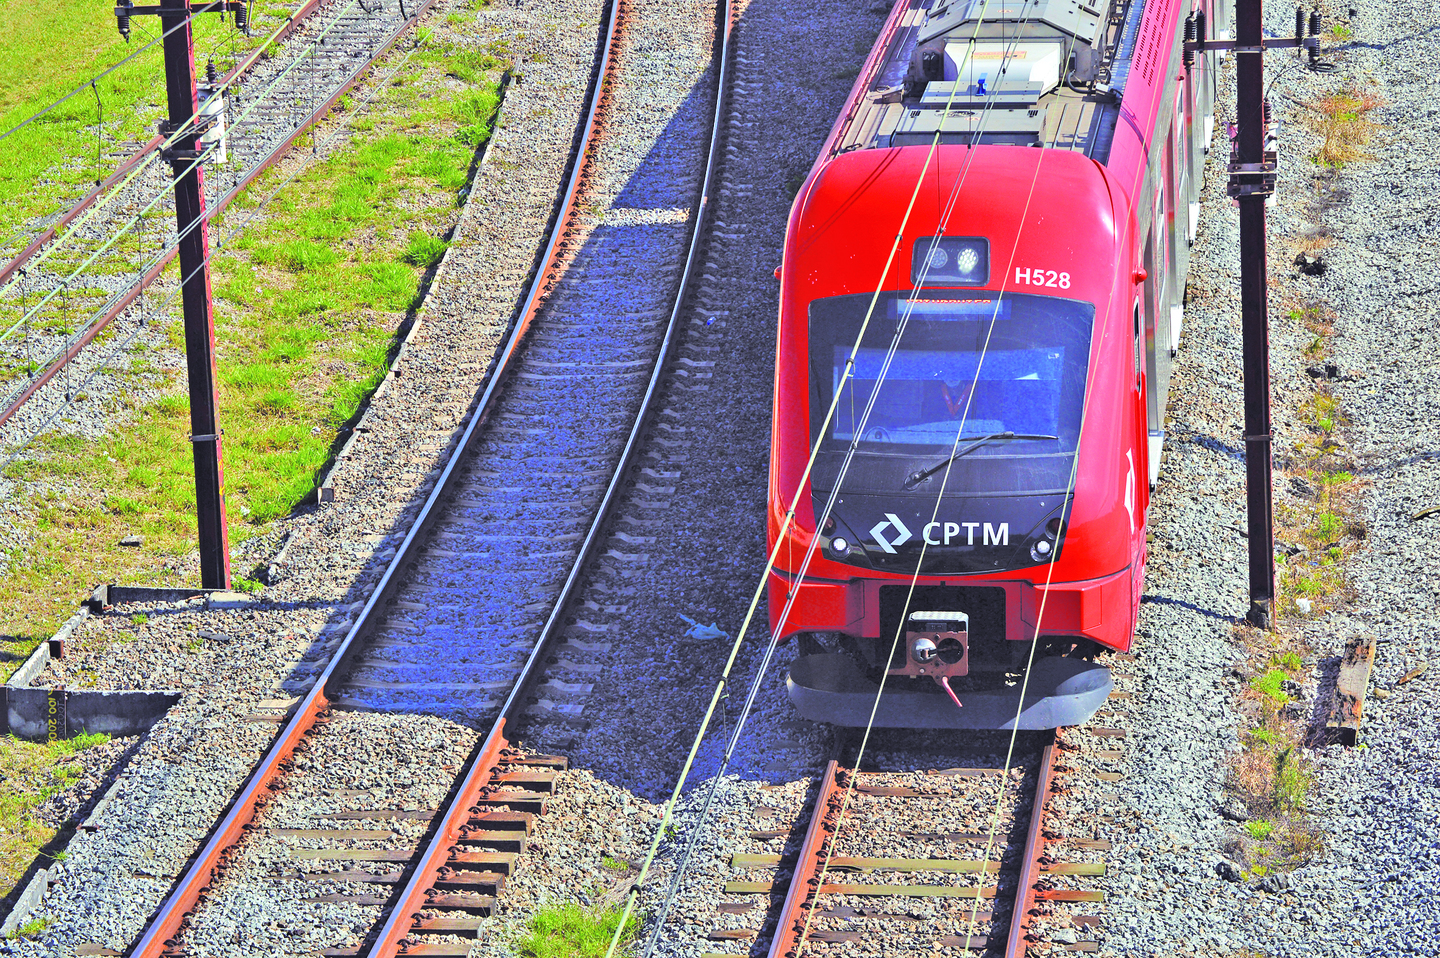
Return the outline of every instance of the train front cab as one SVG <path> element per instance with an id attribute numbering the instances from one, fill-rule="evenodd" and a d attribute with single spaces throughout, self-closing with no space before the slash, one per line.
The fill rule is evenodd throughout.
<path id="1" fill-rule="evenodd" d="M 1128 649 L 1143 582 L 1145 505 L 1159 474 L 1172 360 L 1179 348 L 1184 316 L 1185 278 L 1197 226 L 1204 160 L 1212 141 L 1217 70 L 1221 54 L 1200 54 L 1189 69 L 1182 68 L 1180 22 L 1203 4 L 1211 37 L 1229 38 L 1232 0 L 1200 0 L 1200 4 L 1169 7 L 1172 43 L 1156 90 L 1127 92 L 1125 106 L 1147 134 L 1131 153 L 1128 170 L 1109 163 L 1113 181 L 1125 180 L 1129 251 L 1137 284 L 1126 286 L 1121 298 L 1128 333 L 1135 335 L 1134 353 L 1141 368 L 1133 403 L 1134 443 L 1127 445 L 1138 466 L 1139 535 L 1134 539 L 1130 567 L 1092 580 L 1068 579 L 1043 585 L 1020 578 L 1008 581 L 971 577 L 937 580 L 956 588 L 985 587 L 1003 590 L 1007 609 L 1006 639 L 1021 640 L 1035 635 L 1043 599 L 1045 635 L 1051 628 L 1116 649 Z M 966 695 L 964 709 L 935 710 L 933 696 L 889 689 L 873 719 L 880 726 L 955 728 L 1000 728 L 1014 726 L 1042 728 L 1084 720 L 1109 691 L 1108 673 L 1049 674 L 1072 659 L 1042 659 L 1028 678 L 1046 703 L 1037 708 L 1013 695 L 991 701 Z M 840 582 L 824 574 L 797 584 L 782 565 L 770 584 L 771 626 L 776 628 L 785 605 L 792 604 L 785 632 L 827 628 L 838 634 L 877 636 L 886 626 L 884 590 L 895 590 L 894 579 L 861 576 Z M 790 694 L 799 711 L 808 717 L 844 725 L 867 724 L 876 686 L 845 657 L 823 654 L 802 657 L 789 677 Z M 811 694 L 817 689 L 843 693 L 852 704 L 865 703 L 866 715 L 858 721 L 855 708 L 836 708 L 837 696 Z M 782 516 L 772 460 L 771 542 Z M 801 529 L 785 551 L 802 554 L 811 534 Z M 777 425 L 782 400 L 777 391 Z"/>
<path id="2" fill-rule="evenodd" d="M 782 634 L 829 633 L 827 651 L 806 655 L 791 668 L 790 696 L 804 717 L 844 725 L 869 724 L 875 699 L 877 657 L 889 650 L 900 622 L 920 609 L 965 611 L 975 629 L 970 638 L 1001 646 L 1011 668 L 1022 663 L 1034 637 L 1128 649 L 1138 595 L 1145 501 L 1145 425 L 1135 337 L 1129 312 L 1132 231 L 1115 187 L 1103 168 L 1081 156 L 1013 147 L 979 147 L 955 211 L 956 233 L 988 236 L 995 266 L 983 289 L 934 291 L 937 298 L 962 304 L 996 296 L 1022 301 L 1086 303 L 1094 319 L 1093 334 L 1077 357 L 1089 385 L 1069 398 L 1078 420 L 1086 407 L 1072 505 L 1062 507 L 1069 466 L 1058 493 L 1014 493 L 942 500 L 941 522 L 928 512 L 935 504 L 906 503 L 897 477 L 890 499 L 879 487 L 866 491 L 844 484 L 839 527 L 822 531 L 803 582 L 794 577 L 813 540 L 827 485 L 804 489 L 770 584 L 770 624 Z M 902 209 L 925 150 L 907 147 L 903 152 L 846 154 L 821 174 L 787 241 L 771 471 L 771 543 L 776 541 L 811 443 L 809 404 L 825 398 L 806 385 L 825 373 L 805 331 L 816 319 L 811 306 L 838 295 L 868 300 L 888 249 L 864 242 Z M 873 722 L 881 726 L 948 728 L 1048 728 L 1082 722 L 1100 706 L 1112 686 L 1108 670 L 1079 658 L 1041 655 L 1030 670 L 1024 704 L 1013 682 L 968 683 L 955 705 L 928 680 L 888 679 Z M 908 608 L 902 608 L 910 586 L 902 555 L 881 556 L 881 537 L 948 546 L 949 529 L 965 525 L 978 548 L 1006 520 L 1022 551 L 1030 548 L 1039 512 L 1022 519 L 1025 498 L 1039 495 L 1044 509 L 1063 511 L 1065 542 L 1052 569 L 1038 559 L 955 558 L 968 567 L 929 568 Z M 919 214 L 906 229 L 903 252 L 880 300 L 912 295 L 912 245 L 936 229 Z M 1024 292 L 1040 272 L 1014 263 L 1053 265 L 1066 287 Z M 861 565 L 836 560 L 831 546 L 842 532 L 867 554 Z M 1021 229 L 1027 240 L 1016 249 L 1020 204 L 1005 208 L 1004 195 L 1027 196 L 1035 190 Z M 958 171 L 962 152 L 944 148 L 938 167 Z M 862 655 L 833 651 L 834 642 L 859 639 Z M 935 186 L 944 196 L 952 179 Z"/>

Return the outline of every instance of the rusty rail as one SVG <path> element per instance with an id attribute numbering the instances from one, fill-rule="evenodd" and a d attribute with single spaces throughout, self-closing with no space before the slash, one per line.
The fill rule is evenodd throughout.
<path id="1" fill-rule="evenodd" d="M 1017 887 L 1015 904 L 1011 916 L 1009 932 L 1004 953 L 1005 958 L 1024 958 L 1026 951 L 1026 935 L 1030 922 L 1030 914 L 1036 898 L 1036 885 L 1041 873 L 1041 858 L 1044 853 L 1043 827 L 1045 806 L 1049 797 L 1056 757 L 1056 732 L 1048 732 L 1039 759 L 1038 778 L 1022 858 L 1022 868 Z"/>
<path id="2" fill-rule="evenodd" d="M 798 958 L 806 925 L 806 912 L 815 906 L 828 840 L 836 831 L 833 819 L 842 788 L 840 769 L 836 760 L 831 760 L 824 771 L 812 813 L 769 951 L 769 958 Z"/>
<path id="3" fill-rule="evenodd" d="M 137 300 L 178 255 L 178 248 L 171 247 L 131 287 L 114 299 L 80 337 L 38 375 L 32 375 L 29 382 L 0 412 L 0 427 L 12 419 L 30 398 L 80 354 L 96 337 Z M 425 0 L 411 17 L 405 20 L 373 56 L 350 75 L 334 94 L 312 112 L 233 187 L 219 199 L 207 215 L 212 218 L 223 212 L 245 188 L 287 154 L 299 137 L 326 115 L 341 98 L 352 89 L 380 56 L 387 52 L 436 0 Z M 62 228 L 96 201 L 99 195 L 132 170 L 136 164 L 164 140 L 158 135 L 139 153 L 129 159 L 100 186 L 95 187 L 64 218 L 43 234 L 5 267 L 0 283 L 31 257 Z M 321 6 L 324 0 L 307 0 L 275 34 L 275 43 L 283 40 L 311 14 Z M 267 47 L 260 47 L 225 75 L 224 82 L 229 82 L 269 52 Z"/>
<path id="4" fill-rule="evenodd" d="M 806 931 L 821 894 L 845 894 L 859 890 L 845 885 L 821 883 L 825 862 L 832 856 L 830 846 L 838 831 L 837 816 L 848 776 L 857 774 L 831 760 L 823 772 L 814 800 L 813 809 L 767 954 L 769 958 L 800 958 L 807 938 L 820 935 L 832 943 L 854 939 L 829 936 L 835 933 Z M 1049 732 L 1040 753 L 1035 797 L 1032 805 L 1010 924 L 1004 952 L 1005 958 L 1025 958 L 1030 912 L 1038 896 L 1060 900 L 1092 900 L 1087 893 L 1038 893 L 1036 886 L 1044 870 L 1041 859 L 1045 851 L 1043 834 L 1044 812 L 1050 793 L 1057 752 L 1055 731 Z M 942 947 L 986 950 L 991 944 L 991 938 L 951 936 L 939 940 Z M 996 874 L 997 863 L 968 863 L 977 866 L 983 884 L 972 891 L 978 899 L 996 896 L 998 888 L 983 886 L 984 876 Z"/>
<path id="5" fill-rule="evenodd" d="M 684 267 L 676 290 L 665 334 L 643 399 L 615 471 L 564 585 L 538 640 L 494 726 L 470 764 L 464 780 L 388 912 L 385 921 L 364 953 L 371 958 L 388 957 L 415 951 L 406 947 L 406 936 L 420 929 L 420 914 L 427 906 L 429 894 L 473 811 L 471 805 L 489 778 L 507 742 L 507 726 L 525 708 L 531 683 L 542 674 L 539 665 L 553 639 L 560 636 L 564 613 L 588 562 L 601 544 L 604 522 L 639 449 L 650 410 L 677 342 L 680 317 L 700 255 L 703 229 L 711 204 L 711 193 L 719 161 L 729 67 L 729 52 L 734 9 L 730 0 L 722 0 L 717 25 L 719 48 L 714 111 L 708 152 Z M 549 286 L 546 273 L 555 263 L 558 240 L 565 234 L 577 190 L 587 164 L 589 138 L 601 123 L 611 50 L 624 27 L 624 0 L 613 0 L 608 20 L 606 49 L 595 77 L 593 98 L 562 212 L 556 217 L 556 227 L 544 256 L 545 267 L 537 273 L 521 315 L 520 330 L 528 326 Z M 507 360 L 519 343 L 514 335 L 502 353 Z M 483 401 L 477 420 L 489 414 Z"/>
<path id="6" fill-rule="evenodd" d="M 225 815 L 129 955 L 157 958 L 173 945 L 184 922 L 257 811 L 259 803 L 277 787 L 287 760 L 328 706 L 328 689 L 358 663 L 370 631 L 383 616 L 378 612 L 399 587 L 401 570 L 412 560 L 418 544 L 443 508 L 442 500 L 475 435 L 491 415 L 504 382 L 546 293 L 553 287 L 563 241 L 577 211 L 577 195 L 591 162 L 590 146 L 599 126 L 602 104 L 608 100 L 607 81 L 621 4 L 613 3 L 602 40 L 602 56 L 592 84 L 589 108 L 574 150 L 567 184 L 538 268 L 506 342 L 486 376 L 482 394 L 455 449 L 387 569 L 322 675 L 246 782 Z M 469 816 L 474 798 L 509 745 L 506 734 L 511 721 L 526 703 L 530 681 L 539 675 L 552 638 L 559 635 L 563 609 L 599 539 L 604 519 L 633 458 L 639 436 L 669 354 L 686 281 L 683 277 L 677 303 L 647 392 L 618 467 L 552 613 L 492 729 L 469 762 L 464 781 L 454 794 L 450 809 L 411 871 L 411 878 L 374 938 L 370 954 L 395 953 L 401 938 L 411 932 L 412 903 L 423 899 Z M 430 0 L 417 10 L 412 22 L 434 1 Z M 696 235 L 703 220 L 703 208 L 696 220 Z"/>
<path id="7" fill-rule="evenodd" d="M 440 497 L 460 457 L 457 449 L 377 587 L 327 667 L 245 783 L 199 853 L 193 859 L 147 927 L 127 954 L 139 958 L 160 958 L 180 930 L 186 917 L 212 882 L 228 851 L 238 842 L 263 801 L 272 793 L 284 765 L 330 703 L 326 693 L 328 682 L 351 669 L 364 643 L 358 639 L 373 624 L 375 610 L 398 584 L 398 571 L 409 559 L 416 540 L 430 524 Z M 325 112 L 434 4 L 435 0 L 422 0 L 386 43 L 340 87 L 336 94 L 320 107 L 258 167 L 226 195 L 226 203 L 264 169 L 285 153 L 304 129 Z M 473 420 L 459 449 L 463 450 L 475 425 Z"/>

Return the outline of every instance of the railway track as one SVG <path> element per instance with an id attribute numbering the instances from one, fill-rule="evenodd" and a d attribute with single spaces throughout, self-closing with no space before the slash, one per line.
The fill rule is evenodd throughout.
<path id="1" fill-rule="evenodd" d="M 108 329 L 127 331 L 149 320 L 142 296 L 176 257 L 176 235 L 168 165 L 158 160 L 161 138 L 154 136 L 0 270 L 0 289 L 9 286 L 0 307 L 0 428 L 16 418 L 55 379 L 59 388 L 43 392 L 46 413 L 72 398 L 74 388 L 100 361 L 85 358 L 87 348 Z M 294 146 L 432 6 L 435 0 L 361 2 L 357 0 L 306 0 L 275 30 L 275 39 L 238 63 L 216 82 L 230 85 L 227 162 L 211 162 L 205 173 L 206 208 L 212 218 L 227 209 L 244 188 L 287 155 Z M 133 237 L 115 238 L 142 212 Z M 95 253 L 101 256 L 93 266 L 71 278 L 76 269 Z M 27 423 L 44 421 L 44 415 L 26 416 Z"/>
<path id="2" fill-rule="evenodd" d="M 1002 738 L 957 752 L 912 733 L 874 733 L 862 769 L 854 767 L 852 749 L 844 745 L 815 781 L 807 812 L 792 829 L 755 827 L 728 857 L 730 871 L 709 937 L 712 942 L 762 946 L 771 958 L 847 953 L 861 943 L 886 955 L 929 955 L 940 949 L 1022 958 L 1038 946 L 1054 952 L 1095 952 L 1104 896 L 1092 883 L 1104 873 L 1109 841 L 1096 837 L 1114 817 L 1079 822 L 1063 807 L 1065 794 L 1080 789 L 1092 796 L 1117 776 L 1099 769 L 1118 759 L 1123 730 L 1097 726 L 1022 737 L 1007 775 Z M 717 946 L 706 958 L 736 955 Z"/>
<path id="3" fill-rule="evenodd" d="M 633 525 L 609 528 L 617 492 L 665 480 L 640 454 L 702 238 L 717 151 L 729 17 L 691 9 L 688 40 L 666 26 L 674 8 L 630 0 L 611 7 L 575 162 L 536 276 L 455 450 L 399 544 L 384 575 L 315 683 L 301 700 L 265 702 L 285 721 L 272 746 L 130 952 L 134 955 L 200 954 L 240 942 L 232 906 L 306 917 L 315 934 L 283 943 L 282 951 L 333 954 L 465 954 L 514 866 L 536 815 L 542 813 L 566 759 L 514 748 L 519 726 L 576 722 L 609 645 L 594 638 L 575 599 L 577 582 L 625 602 L 627 570 L 598 559 L 624 552 L 639 537 Z M 688 103 L 701 76 L 711 92 L 713 123 L 700 105 L 658 131 L 638 135 L 657 89 Z M 697 77 L 677 73 L 650 53 L 658 37 L 699 48 Z M 390 793 L 374 786 L 376 754 L 397 756 L 402 776 L 387 768 Z M 446 718 L 487 730 L 478 741 L 459 741 Z"/>

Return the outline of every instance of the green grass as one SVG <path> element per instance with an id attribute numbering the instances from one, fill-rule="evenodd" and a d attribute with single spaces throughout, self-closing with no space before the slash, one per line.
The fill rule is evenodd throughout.
<path id="1" fill-rule="evenodd" d="M 455 92 L 440 82 L 443 44 L 430 44 L 380 93 L 367 115 L 369 130 L 288 185 L 249 229 L 219 251 L 212 262 L 226 501 L 232 547 L 256 535 L 309 496 L 335 449 L 339 431 L 383 377 L 399 331 L 418 299 L 423 274 L 444 246 L 476 153 L 469 127 L 492 128 L 498 75 L 475 73 L 478 83 Z M 172 586 L 197 584 L 187 562 L 195 548 L 195 494 L 184 364 L 177 357 L 151 351 L 118 376 L 133 388 L 104 413 L 125 427 L 94 442 L 59 431 L 42 436 L 5 473 L 19 485 L 23 545 L 9 550 L 0 580 L 0 652 L 16 664 L 73 612 L 75 602 L 101 582 Z M 33 807 L 73 780 L 66 761 L 43 747 L 13 741 L 0 752 L 0 862 L 5 884 L 14 882 L 54 834 L 53 827 L 33 820 Z M 21 22 L 20 41 L 40 44 L 36 30 L 42 10 L 56 31 L 80 13 L 80 3 L 64 0 L 47 8 L 0 0 L 6 30 Z M 42 97 L 49 81 L 25 77 L 14 60 L 0 57 L 0 110 Z M 278 173 L 259 178 L 230 214 L 236 224 L 277 187 Z M 84 34 L 65 37 L 74 72 L 86 67 Z M 18 196 L 21 172 L 0 158 L 0 188 Z M 179 319 L 155 327 L 177 351 L 184 346 Z M 64 139 L 28 142 L 26 149 L 58 156 Z M 115 29 L 110 7 L 86 7 L 111 34 Z M 139 549 L 117 545 L 128 534 L 144 537 Z M 223 217 L 212 225 L 212 237 L 224 236 L 230 228 Z M 237 574 L 234 587 L 251 590 L 259 585 Z M 190 642 L 178 655 L 198 652 L 204 643 Z M 203 32 L 197 45 L 201 54 L 210 48 Z M 58 307 L 49 321 L 66 321 Z"/>
<path id="2" fill-rule="evenodd" d="M 1274 830 L 1274 823 L 1264 820 L 1253 820 L 1244 823 L 1243 827 L 1250 837 L 1257 840 L 1263 840 L 1269 837 Z"/>
<path id="3" fill-rule="evenodd" d="M 477 87 L 436 93 L 437 68 L 422 61 L 444 61 L 445 45 L 432 42 L 381 92 L 368 112 L 374 128 L 285 187 L 256 221 L 215 255 L 212 265 L 226 500 L 232 545 L 244 541 L 306 499 L 332 455 L 339 431 L 384 376 L 398 330 L 417 303 L 424 271 L 442 254 L 475 153 L 459 122 L 492 124 L 499 75 L 480 75 Z M 158 399 L 109 411 L 128 422 L 125 430 L 92 443 L 64 433 L 48 433 L 7 469 L 7 477 L 33 484 L 22 489 L 32 527 L 27 545 L 12 551 L 0 582 L 0 642 L 18 660 L 71 613 L 75 599 L 105 580 L 158 585 L 192 585 L 179 571 L 194 548 L 195 497 L 184 364 L 147 352 L 129 381 Z M 280 176 L 262 176 L 229 214 L 235 223 L 274 191 Z M 157 327 L 178 351 L 184 345 L 179 319 Z M 143 547 L 120 549 L 121 537 L 141 534 Z M 224 217 L 212 226 L 212 236 L 224 236 L 230 225 Z"/>
<path id="4" fill-rule="evenodd" d="M 53 919 L 49 916 L 42 916 L 21 924 L 11 933 L 10 937 L 17 939 L 39 937 L 50 925 Z"/>
<path id="5" fill-rule="evenodd" d="M 1282 705 L 1289 701 L 1289 696 L 1282 691 L 1282 684 L 1288 677 L 1284 671 L 1277 669 L 1272 669 L 1263 675 L 1251 680 L 1250 686 L 1258 691 L 1275 705 Z"/>
<path id="6" fill-rule="evenodd" d="M 0 842 L 0 884 L 8 889 L 20 878 L 39 852 L 56 835 L 54 826 L 35 817 L 38 807 L 54 795 L 71 786 L 77 779 L 82 768 L 73 760 L 79 752 L 109 741 L 109 735 L 88 733 L 71 739 L 42 743 L 25 742 L 11 736 L 4 739 L 4 747 L 0 749 L 0 825 L 5 839 Z"/>
<path id="7" fill-rule="evenodd" d="M 542 907 L 531 917 L 526 934 L 516 943 L 521 958 L 603 958 L 619 926 L 622 910 L 614 907 L 597 913 L 574 903 L 563 903 Z M 633 940 L 639 922 L 632 914 L 621 936 L 622 945 Z"/>
<path id="8" fill-rule="evenodd" d="M 1292 812 L 1302 810 L 1312 782 L 1312 777 L 1293 747 L 1284 749 L 1277 757 L 1274 800 L 1276 807 Z"/>
<path id="9" fill-rule="evenodd" d="M 96 178 L 96 129 L 103 110 L 102 154 L 108 154 L 124 141 L 148 138 L 164 104 L 162 47 L 158 44 L 123 67 L 22 130 L 0 142 L 0 243 L 10 244 L 28 217 L 56 212 L 91 186 Z M 127 45 L 118 32 L 112 4 L 98 4 L 90 0 L 55 0 L 46 4 L 25 0 L 0 0 L 4 55 L 0 57 L 0 133 L 7 130 L 128 56 L 160 32 L 158 17 L 134 17 L 131 42 Z M 233 64 L 232 48 L 242 51 L 258 44 L 263 37 L 236 35 L 230 20 L 217 14 L 197 17 L 193 29 L 198 67 L 203 71 L 206 55 L 215 51 L 217 65 L 226 68 Z M 99 176 L 107 176 L 117 164 L 116 159 L 102 155 Z"/>
<path id="10" fill-rule="evenodd" d="M 1298 653 L 1289 651 L 1272 655 L 1270 661 L 1271 666 L 1283 669 L 1292 674 L 1297 672 L 1302 668 L 1303 662 Z"/>

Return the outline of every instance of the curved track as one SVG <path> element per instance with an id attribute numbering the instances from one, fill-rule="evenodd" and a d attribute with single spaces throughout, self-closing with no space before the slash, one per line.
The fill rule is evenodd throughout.
<path id="1" fill-rule="evenodd" d="M 627 28 L 658 15 L 639 2 L 612 7 L 575 163 L 538 273 L 454 453 L 357 620 L 210 837 L 130 953 L 136 955 L 188 953 L 193 941 L 224 918 L 207 915 L 206 889 L 232 869 L 212 896 L 273 897 L 277 909 L 297 900 L 348 912 L 316 923 L 339 932 L 328 953 L 395 954 L 406 937 L 431 933 L 442 936 L 424 947 L 428 954 L 464 954 L 469 946 L 454 935 L 475 935 L 477 918 L 492 909 L 533 814 L 542 809 L 561 757 L 520 755 L 508 741 L 521 718 L 563 722 L 577 716 L 605 645 L 587 641 L 583 625 L 567 615 L 571 593 L 587 561 L 605 547 L 625 547 L 626 533 L 602 536 L 610 504 L 627 480 L 654 393 L 665 371 L 679 311 L 702 238 L 726 80 L 723 69 L 709 68 L 715 123 L 671 122 L 657 144 L 639 149 L 618 132 L 636 124 L 624 92 L 676 81 L 644 73 L 654 58 L 641 48 L 625 57 Z M 395 735 L 394 712 L 479 722 L 490 731 L 463 767 L 438 814 L 403 795 L 379 796 L 342 787 L 355 782 L 355 756 L 344 743 L 377 743 Z M 293 793 L 325 794 L 331 828 L 252 828 L 261 807 Z M 343 865 L 331 871 L 285 870 L 280 880 L 233 893 L 247 862 L 287 857 Z M 719 19 L 713 61 L 724 64 L 729 12 Z M 424 822 L 424 833 L 361 827 L 365 823 Z M 298 838 L 320 847 L 265 849 L 263 843 Z M 625 203 L 650 176 L 644 206 Z"/>

